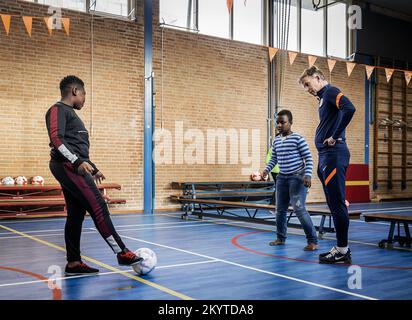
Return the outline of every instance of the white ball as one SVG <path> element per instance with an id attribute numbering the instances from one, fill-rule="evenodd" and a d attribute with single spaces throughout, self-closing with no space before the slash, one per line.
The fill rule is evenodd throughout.
<path id="1" fill-rule="evenodd" d="M 254 171 L 251 175 L 251 179 L 254 181 L 261 181 L 262 179 L 261 173 L 257 171 L 255 173 Z"/>
<path id="2" fill-rule="evenodd" d="M 1 182 L 4 185 L 13 185 L 15 184 L 15 180 L 12 177 L 8 176 L 9 177 L 4 177 Z"/>
<path id="3" fill-rule="evenodd" d="M 149 273 L 153 270 L 154 270 L 157 264 L 157 257 L 155 253 L 155 252 L 148 248 L 138 248 L 134 253 L 139 257 L 143 258 L 142 262 L 133 266 L 132 266 L 134 271 L 139 275 L 145 275 Z"/>
<path id="4" fill-rule="evenodd" d="M 19 176 L 15 178 L 15 184 L 20 185 L 27 185 L 27 181 L 28 181 L 26 177 L 22 176 Z"/>
<path id="5" fill-rule="evenodd" d="M 32 176 L 31 183 L 33 185 L 44 185 L 44 178 L 40 176 L 34 176 L 33 178 Z"/>

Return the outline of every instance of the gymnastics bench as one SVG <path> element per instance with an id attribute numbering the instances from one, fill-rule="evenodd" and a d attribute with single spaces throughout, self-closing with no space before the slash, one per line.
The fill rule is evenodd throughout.
<path id="1" fill-rule="evenodd" d="M 412 212 L 404 212 L 395 214 L 379 213 L 370 213 L 362 214 L 366 222 L 374 222 L 381 221 L 390 222 L 388 238 L 382 240 L 377 244 L 381 248 L 385 248 L 385 244 L 388 249 L 393 248 L 393 243 L 398 242 L 401 247 L 405 245 L 409 248 L 411 247 L 412 241 L 409 229 L 409 224 L 412 224 Z M 403 224 L 405 235 L 401 237 L 400 230 L 400 225 Z M 395 231 L 395 227 L 397 227 L 397 235 L 394 235 Z"/>
<path id="2" fill-rule="evenodd" d="M 267 211 L 275 213 L 276 209 L 276 205 L 263 204 L 237 201 L 228 201 L 205 199 L 194 199 L 187 196 L 179 196 L 173 195 L 169 198 L 173 201 L 183 204 L 184 214 L 182 214 L 182 219 L 187 219 L 189 212 L 201 219 L 203 216 L 208 217 L 214 217 L 270 225 L 276 225 L 275 215 L 273 214 L 267 215 Z M 328 209 L 316 208 L 308 208 L 308 213 L 312 216 L 321 216 L 321 220 L 319 226 L 314 226 L 319 233 L 319 238 L 322 238 L 326 232 L 335 232 L 335 230 L 332 226 L 332 215 Z M 291 207 L 289 209 L 289 213 L 287 221 L 289 227 L 302 228 L 300 223 L 290 223 L 291 218 L 296 217 Z M 350 219 L 359 219 L 361 212 L 357 211 L 353 211 L 349 213 Z M 266 213 L 264 216 L 259 216 L 259 211 Z M 329 224 L 325 226 L 326 218 L 329 218 Z M 192 204 L 197 204 L 197 206 L 189 206 Z M 234 210 L 241 210 L 241 212 L 235 212 Z"/>
<path id="3" fill-rule="evenodd" d="M 13 185 L 14 186 L 0 185 L 0 219 L 11 218 L 21 216 L 37 216 L 41 215 L 52 216 L 63 216 L 66 214 L 65 201 L 60 185 L 45 185 L 41 186 L 35 185 L 25 185 L 21 186 Z M 120 190 L 121 188 L 120 184 L 110 183 L 100 184 L 97 186 L 103 195 L 107 195 L 107 190 L 112 189 Z M 119 204 L 126 203 L 126 199 L 111 199 L 107 204 Z"/>

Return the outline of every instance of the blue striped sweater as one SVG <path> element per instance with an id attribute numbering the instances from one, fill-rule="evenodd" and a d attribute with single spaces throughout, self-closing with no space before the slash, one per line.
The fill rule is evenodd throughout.
<path id="1" fill-rule="evenodd" d="M 313 160 L 308 146 L 304 138 L 300 135 L 296 133 L 292 133 L 282 139 L 281 135 L 276 136 L 272 146 L 272 157 L 264 170 L 269 173 L 277 163 L 280 169 L 280 173 L 287 174 L 295 173 L 304 169 L 306 176 L 312 176 L 313 164 Z"/>

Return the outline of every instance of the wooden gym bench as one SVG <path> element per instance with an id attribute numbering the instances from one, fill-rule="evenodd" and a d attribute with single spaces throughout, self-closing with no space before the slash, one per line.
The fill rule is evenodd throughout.
<path id="1" fill-rule="evenodd" d="M 409 229 L 409 224 L 412 224 L 412 212 L 404 212 L 395 214 L 379 213 L 370 213 L 362 214 L 366 222 L 372 222 L 383 221 L 390 222 L 390 225 L 388 237 L 389 238 L 381 240 L 377 245 L 381 248 L 385 248 L 385 246 L 390 249 L 393 248 L 393 243 L 398 242 L 401 247 L 405 245 L 409 248 L 411 247 L 412 241 Z M 403 224 L 404 228 L 405 236 L 400 236 L 400 224 Z M 397 225 L 397 235 L 394 235 L 395 229 Z"/>
<path id="2" fill-rule="evenodd" d="M 62 216 L 66 215 L 65 202 L 63 194 L 60 185 L 27 185 L 19 186 L 15 185 L 11 186 L 3 185 L 0 188 L 0 219 L 12 218 L 22 216 Z M 120 184 L 110 183 L 100 184 L 97 186 L 103 195 L 107 195 L 107 189 L 115 189 L 120 190 L 121 188 Z M 126 203 L 126 199 L 111 199 L 107 204 L 119 204 Z"/>
<path id="3" fill-rule="evenodd" d="M 276 225 L 276 221 L 274 213 L 268 215 L 268 211 L 276 212 L 276 206 L 272 205 L 246 202 L 237 201 L 230 201 L 203 199 L 194 199 L 187 196 L 180 196 L 172 195 L 171 200 L 183 204 L 184 212 L 182 215 L 182 219 L 187 219 L 189 214 L 198 216 L 201 220 L 203 216 L 208 217 L 213 217 L 264 224 L 269 225 Z M 326 232 L 335 232 L 335 230 L 332 226 L 332 215 L 328 209 L 316 208 L 308 208 L 308 211 L 311 216 L 321 216 L 321 220 L 319 226 L 314 226 L 319 233 L 320 240 Z M 295 217 L 293 210 L 289 207 L 289 215 L 287 221 L 289 227 L 302 228 L 300 223 L 291 223 L 290 218 Z M 354 211 L 349 213 L 350 219 L 359 219 L 361 212 Z M 243 209 L 241 213 L 231 211 L 234 209 Z M 263 216 L 258 215 L 259 211 L 267 214 Z M 325 227 L 326 218 L 328 218 L 329 223 Z M 191 206 L 191 204 L 197 204 L 197 206 Z"/>

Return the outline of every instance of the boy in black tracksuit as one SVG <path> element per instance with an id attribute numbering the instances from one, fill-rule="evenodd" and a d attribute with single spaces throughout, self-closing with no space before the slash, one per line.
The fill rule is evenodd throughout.
<path id="1" fill-rule="evenodd" d="M 90 267 L 81 261 L 80 248 L 80 241 L 82 225 L 86 211 L 90 214 L 99 232 L 117 256 L 119 265 L 134 265 L 140 263 L 142 259 L 126 248 L 120 237 L 117 233 L 110 218 L 107 204 L 96 185 L 106 178 L 89 159 L 89 142 L 88 133 L 82 121 L 76 113 L 75 109 L 79 110 L 83 107 L 85 100 L 84 82 L 75 76 L 67 76 L 60 82 L 61 100 L 53 105 L 46 113 L 46 124 L 50 140 L 51 158 L 49 166 L 52 173 L 61 185 L 65 199 L 67 211 L 67 218 L 65 228 L 65 239 L 68 263 L 65 270 L 66 275 L 96 274 L 100 270 Z"/>
<path id="2" fill-rule="evenodd" d="M 349 164 L 350 154 L 349 150 L 346 144 L 345 129 L 350 122 L 355 112 L 355 107 L 347 97 L 337 88 L 330 85 L 326 80 L 322 72 L 315 66 L 305 70 L 300 79 L 300 82 L 306 91 L 318 98 L 319 102 L 319 112 L 320 122 L 316 130 L 315 143 L 319 153 L 318 174 L 322 184 L 328 205 L 332 214 L 336 231 L 337 245 L 328 252 L 319 255 L 319 263 L 351 263 L 351 252 L 348 246 L 348 238 L 349 220 L 348 211 L 345 201 L 345 193 L 346 171 Z"/>

